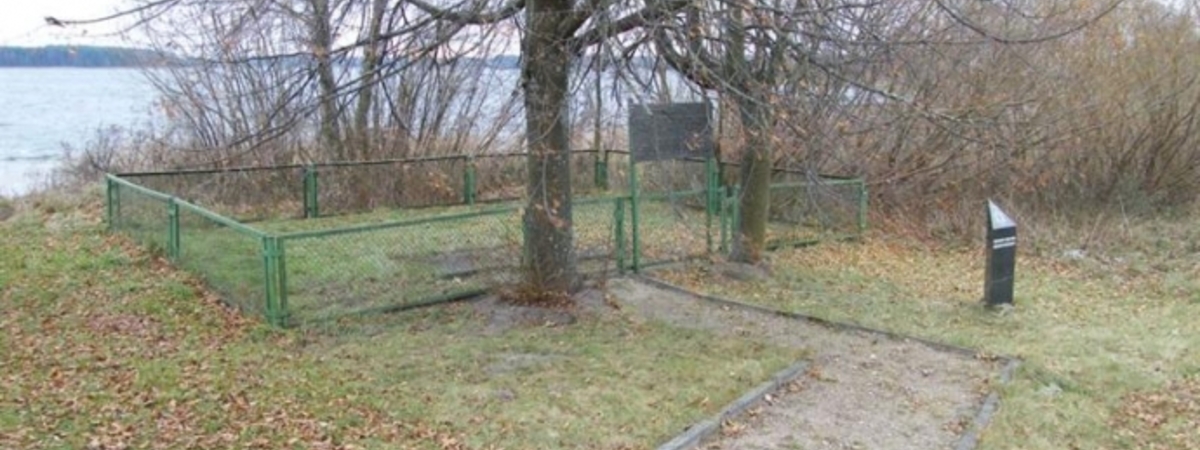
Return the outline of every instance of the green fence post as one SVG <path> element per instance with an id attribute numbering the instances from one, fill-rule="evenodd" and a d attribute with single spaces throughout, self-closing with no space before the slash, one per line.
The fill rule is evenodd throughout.
<path id="1" fill-rule="evenodd" d="M 286 327 L 290 320 L 288 301 L 288 289 L 286 263 L 285 239 L 276 237 L 271 239 L 275 240 L 276 263 L 276 275 L 277 285 L 276 292 L 277 306 L 276 317 L 278 326 L 282 327 Z"/>
<path id="2" fill-rule="evenodd" d="M 304 173 L 304 180 L 303 184 L 304 194 L 304 218 L 315 218 L 319 216 L 318 197 L 318 171 L 315 166 L 305 166 Z"/>
<path id="3" fill-rule="evenodd" d="M 868 193 L 865 179 L 859 179 L 859 199 L 858 222 L 858 230 L 860 236 L 865 234 L 868 224 Z"/>
<path id="4" fill-rule="evenodd" d="M 624 227 L 625 207 L 624 198 L 618 198 L 614 200 L 614 223 L 615 255 L 618 272 L 623 274 L 625 270 L 625 238 Z"/>
<path id="5" fill-rule="evenodd" d="M 277 239 L 271 236 L 262 236 L 262 248 L 264 276 L 265 309 L 264 311 L 267 321 L 273 325 L 278 325 L 278 320 L 279 316 L 278 309 L 277 275 L 278 263 Z"/>
<path id="6" fill-rule="evenodd" d="M 474 205 L 476 200 L 476 169 L 475 162 L 473 157 L 468 157 L 465 159 L 463 200 L 466 205 Z"/>
<path id="7" fill-rule="evenodd" d="M 631 159 L 629 169 L 631 208 L 632 268 L 635 273 L 640 272 L 640 255 L 641 249 L 640 245 L 639 206 L 639 192 L 636 162 Z"/>
<path id="8" fill-rule="evenodd" d="M 179 213 L 179 207 L 175 197 L 168 198 L 167 207 L 168 220 L 167 255 L 171 261 L 177 261 L 180 253 L 180 236 Z"/>
<path id="9" fill-rule="evenodd" d="M 111 215 L 111 226 L 113 230 L 119 230 L 121 226 L 120 222 L 123 222 L 122 209 L 122 194 L 123 186 L 114 179 L 110 178 L 109 181 L 112 187 L 112 197 L 110 205 L 110 211 L 107 213 Z"/>
<path id="10" fill-rule="evenodd" d="M 119 187 L 110 176 L 106 177 L 106 221 L 107 227 L 110 232 L 116 229 L 114 221 L 116 217 L 116 209 L 117 194 Z"/>

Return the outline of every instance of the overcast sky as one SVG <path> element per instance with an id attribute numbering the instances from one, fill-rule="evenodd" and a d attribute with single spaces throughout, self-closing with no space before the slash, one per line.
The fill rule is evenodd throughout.
<path id="1" fill-rule="evenodd" d="M 114 29 L 112 25 L 75 26 L 68 28 L 59 28 L 46 25 L 44 16 L 53 16 L 65 19 L 84 19 L 100 17 L 110 14 L 123 5 L 129 5 L 123 0 L 0 0 L 0 45 L 10 46 L 66 45 L 119 44 L 120 40 L 112 36 Z"/>
<path id="2" fill-rule="evenodd" d="M 119 45 L 128 43 L 115 35 L 116 25 L 111 23 L 63 28 L 48 26 L 43 17 L 52 16 L 64 19 L 90 19 L 105 16 L 131 4 L 128 0 L 0 0 L 0 46 L 80 45 Z M 1179 6 L 1195 0 L 1159 0 L 1169 5 Z"/>

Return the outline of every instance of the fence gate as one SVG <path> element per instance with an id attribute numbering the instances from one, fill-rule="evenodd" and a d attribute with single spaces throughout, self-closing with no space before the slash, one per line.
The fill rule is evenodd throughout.
<path id="1" fill-rule="evenodd" d="M 645 266 L 677 261 L 709 253 L 714 249 L 714 223 L 719 213 L 714 134 L 711 105 L 706 102 L 668 103 L 632 105 L 629 118 L 630 166 L 628 172 L 631 203 L 631 267 L 635 272 Z"/>

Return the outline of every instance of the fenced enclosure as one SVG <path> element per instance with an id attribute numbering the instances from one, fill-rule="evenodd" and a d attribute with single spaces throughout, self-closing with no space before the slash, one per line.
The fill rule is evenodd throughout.
<path id="1" fill-rule="evenodd" d="M 229 303 L 282 327 L 475 295 L 518 280 L 523 237 L 522 214 L 526 161 L 523 153 L 224 169 L 113 174 L 107 177 L 107 213 L 110 229 L 128 236 L 201 277 Z M 572 153 L 574 245 L 581 272 L 588 274 L 641 269 L 651 265 L 716 254 L 728 250 L 737 223 L 739 190 L 718 175 L 736 164 L 705 160 L 676 160 L 632 165 L 628 153 L 619 151 L 580 151 Z M 768 247 L 856 237 L 865 229 L 866 190 L 862 179 L 808 178 L 792 171 L 777 170 L 772 188 Z"/>

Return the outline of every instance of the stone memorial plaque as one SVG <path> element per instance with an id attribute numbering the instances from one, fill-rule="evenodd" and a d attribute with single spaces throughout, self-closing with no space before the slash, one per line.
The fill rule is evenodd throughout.
<path id="1" fill-rule="evenodd" d="M 987 205 L 988 221 L 985 272 L 985 290 L 984 301 L 988 306 L 1013 305 L 1014 278 L 1015 268 L 1015 256 L 1017 241 L 1017 227 L 1015 222 L 992 201 L 988 200 Z"/>
<path id="2" fill-rule="evenodd" d="M 629 120 L 629 133 L 630 149 L 634 162 L 659 161 L 691 157 L 696 158 L 705 158 L 714 154 L 715 145 L 709 104 L 705 102 L 690 103 L 638 104 L 632 105 Z"/>

